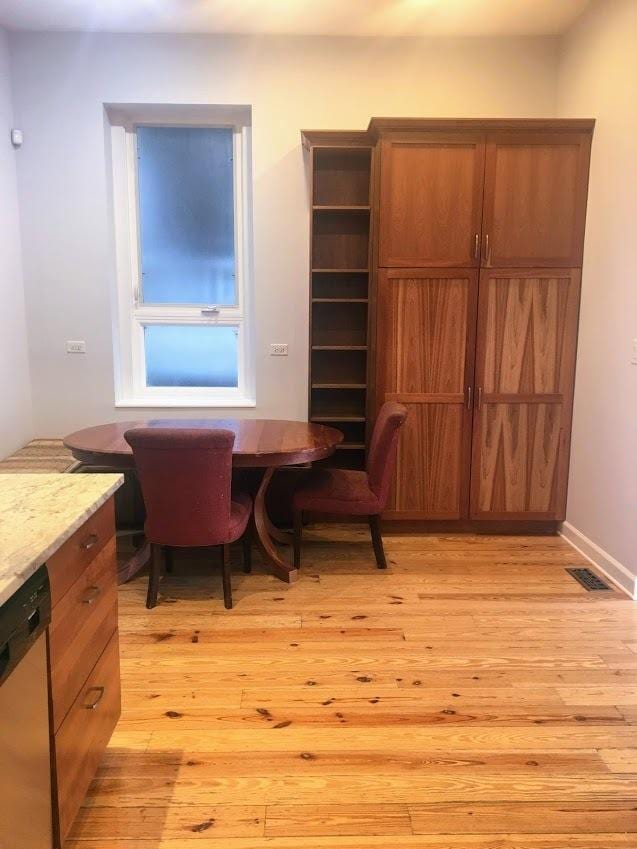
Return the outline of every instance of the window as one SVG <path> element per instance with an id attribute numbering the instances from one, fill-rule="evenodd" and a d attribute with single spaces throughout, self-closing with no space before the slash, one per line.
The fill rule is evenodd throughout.
<path id="1" fill-rule="evenodd" d="M 170 121 L 134 121 L 127 112 L 122 121 L 117 110 L 111 116 L 117 281 L 117 324 L 115 338 L 117 406 L 245 406 L 254 405 L 249 312 L 249 259 L 248 124 L 216 122 L 179 122 L 179 113 Z"/>

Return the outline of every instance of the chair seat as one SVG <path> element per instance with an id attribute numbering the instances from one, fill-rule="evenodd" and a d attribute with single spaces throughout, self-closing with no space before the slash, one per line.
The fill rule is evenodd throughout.
<path id="1" fill-rule="evenodd" d="M 250 496 L 242 492 L 233 492 L 231 505 L 229 529 L 229 535 L 226 542 L 233 542 L 242 536 L 247 526 L 248 521 L 250 517 L 252 508 L 252 500 Z"/>
<path id="2" fill-rule="evenodd" d="M 293 504 L 294 510 L 355 515 L 369 515 L 378 514 L 381 510 L 381 505 L 377 497 L 370 488 L 367 473 L 363 471 L 319 468 L 311 470 L 302 480 L 294 495 Z"/>

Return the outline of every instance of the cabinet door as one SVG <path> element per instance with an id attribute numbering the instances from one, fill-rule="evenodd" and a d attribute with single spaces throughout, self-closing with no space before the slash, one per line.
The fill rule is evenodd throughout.
<path id="1" fill-rule="evenodd" d="M 580 271 L 572 269 L 483 271 L 480 280 L 473 451 L 471 478 L 471 518 L 562 520 L 565 510 L 579 295 Z"/>
<path id="2" fill-rule="evenodd" d="M 480 238 L 484 168 L 484 140 L 480 134 L 460 134 L 444 135 L 432 133 L 424 135 L 412 134 L 403 138 L 384 139 L 381 143 L 381 174 L 379 224 L 379 267 L 475 267 L 479 265 Z"/>
<path id="3" fill-rule="evenodd" d="M 388 399 L 406 404 L 409 414 L 400 438 L 395 478 L 386 516 L 397 518 L 456 519 L 467 515 L 471 421 L 470 396 L 474 351 L 477 272 L 459 269 L 409 270 L 381 270 L 379 279 L 376 366 L 376 398 L 378 406 Z"/>
<path id="4" fill-rule="evenodd" d="M 482 265 L 489 267 L 581 267 L 583 246 L 590 149 L 590 137 L 587 133 L 500 133 L 487 137 L 482 254 Z"/>

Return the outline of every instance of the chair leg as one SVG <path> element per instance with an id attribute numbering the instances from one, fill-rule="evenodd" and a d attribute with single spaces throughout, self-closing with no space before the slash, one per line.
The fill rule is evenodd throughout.
<path id="1" fill-rule="evenodd" d="M 252 532 L 250 523 L 249 521 L 242 538 L 243 556 L 243 571 L 247 574 L 251 573 L 252 569 Z"/>
<path id="2" fill-rule="evenodd" d="M 301 549 L 302 539 L 303 517 L 303 511 L 295 511 L 293 519 L 294 521 L 293 542 L 294 550 L 294 567 L 298 570 L 301 566 Z"/>
<path id="3" fill-rule="evenodd" d="M 151 544 L 151 556 L 149 578 L 147 597 L 146 604 L 147 609 L 151 609 L 155 607 L 157 603 L 158 589 L 162 570 L 163 558 L 162 546 L 155 544 Z"/>
<path id="4" fill-rule="evenodd" d="M 224 605 L 226 609 L 232 609 L 233 605 L 232 601 L 231 578 L 230 553 L 230 544 L 225 544 L 221 546 L 222 552 L 222 577 L 223 585 Z"/>
<path id="5" fill-rule="evenodd" d="M 378 515 L 370 515 L 368 518 L 376 561 L 379 569 L 386 569 L 387 567 L 382 538 L 381 534 L 380 519 Z"/>
<path id="6" fill-rule="evenodd" d="M 173 574 L 174 556 L 174 551 L 172 547 L 168 546 L 164 546 L 164 550 L 165 570 L 167 574 Z"/>

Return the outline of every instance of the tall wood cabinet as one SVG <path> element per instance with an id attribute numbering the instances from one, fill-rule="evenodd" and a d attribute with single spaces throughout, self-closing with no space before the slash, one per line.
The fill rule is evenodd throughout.
<path id="1" fill-rule="evenodd" d="M 400 440 L 395 478 L 387 518 L 484 522 L 561 521 L 565 514 L 581 271 L 590 149 L 594 121 L 584 120 L 473 121 L 462 120 L 372 119 L 366 136 L 373 146 L 371 190 L 371 284 L 369 292 L 369 345 L 368 414 L 371 422 L 383 401 L 396 399 L 408 407 L 409 415 Z"/>
<path id="2" fill-rule="evenodd" d="M 348 468 L 360 469 L 364 468 L 368 404 L 368 317 L 370 262 L 371 175 L 372 145 L 365 133 L 306 133 L 305 142 L 309 152 L 311 205 L 310 259 L 310 305 L 309 314 L 310 336 L 308 418 L 312 421 L 328 424 L 340 429 L 346 435 L 334 455 L 319 464 Z"/>

